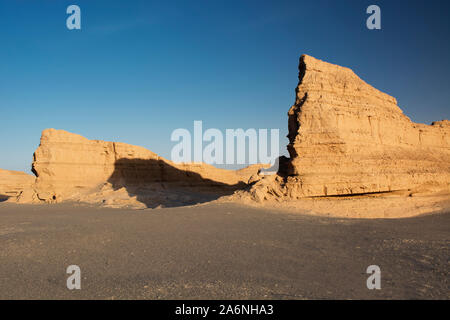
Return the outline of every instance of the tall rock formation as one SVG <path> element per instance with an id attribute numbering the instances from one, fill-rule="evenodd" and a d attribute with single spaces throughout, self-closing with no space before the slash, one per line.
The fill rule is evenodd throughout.
<path id="1" fill-rule="evenodd" d="M 280 167 L 280 176 L 265 179 L 255 185 L 251 191 L 258 199 L 272 197 L 280 199 L 325 196 L 349 195 L 408 190 L 415 192 L 426 190 L 449 190 L 450 182 L 450 121 L 444 120 L 428 125 L 414 123 L 398 108 L 396 99 L 372 87 L 358 77 L 352 70 L 304 55 L 300 58 L 299 71 L 299 83 L 297 87 L 295 104 L 288 110 L 289 142 L 288 149 L 290 157 L 285 166 Z"/>

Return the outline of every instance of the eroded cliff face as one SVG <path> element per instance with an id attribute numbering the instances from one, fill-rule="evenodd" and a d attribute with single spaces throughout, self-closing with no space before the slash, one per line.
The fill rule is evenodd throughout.
<path id="1" fill-rule="evenodd" d="M 235 190 L 246 186 L 249 177 L 257 172 L 259 167 L 255 166 L 237 171 L 222 170 L 203 163 L 177 164 L 163 158 L 144 148 L 123 143 L 89 140 L 79 135 L 60 130 L 48 129 L 43 131 L 40 144 L 34 155 L 33 171 L 37 177 L 35 186 L 36 196 L 39 201 L 52 202 L 71 200 L 87 202 L 126 203 L 130 198 L 150 206 L 155 206 L 163 203 L 168 204 L 196 203 L 194 193 L 212 194 L 217 195 L 230 194 Z M 175 189 L 180 192 L 174 194 Z"/>
<path id="2" fill-rule="evenodd" d="M 35 181 L 35 177 L 29 174 L 23 172 L 6 170 L 0 169 L 0 201 L 8 200 L 10 198 L 14 199 L 21 196 L 23 192 L 28 192 L 32 187 Z"/>
<path id="3" fill-rule="evenodd" d="M 76 201 L 120 207 L 131 206 L 137 208 L 187 205 L 210 201 L 237 191 L 233 196 L 221 200 L 243 203 L 259 203 L 272 206 L 280 204 L 323 214 L 353 217 L 403 217 L 445 209 L 450 203 L 450 121 L 444 120 L 427 125 L 414 123 L 402 113 L 394 98 L 372 87 L 363 81 L 350 69 L 327 63 L 308 56 L 301 56 L 299 70 L 300 70 L 295 102 L 288 113 L 290 159 L 281 157 L 278 174 L 267 176 L 256 174 L 263 165 L 257 165 L 238 171 L 221 170 L 207 164 L 175 164 L 144 148 L 121 143 L 92 140 L 61 130 L 48 129 L 43 131 L 40 145 L 34 155 L 33 170 L 37 177 L 32 187 L 18 187 L 15 194 L 20 202 L 47 202 Z M 435 193 L 432 197 L 420 197 L 425 193 Z M 402 197 L 396 201 L 392 197 Z"/>
<path id="4" fill-rule="evenodd" d="M 299 72 L 299 82 L 296 92 L 295 104 L 288 110 L 289 141 L 288 150 L 291 158 L 280 171 L 286 173 L 263 179 L 249 191 L 256 198 L 296 199 L 306 197 L 335 196 L 389 192 L 407 190 L 412 192 L 450 190 L 450 121 L 444 120 L 428 125 L 413 123 L 398 107 L 396 99 L 374 88 L 363 81 L 350 69 L 327 63 L 304 54 L 300 59 Z"/>

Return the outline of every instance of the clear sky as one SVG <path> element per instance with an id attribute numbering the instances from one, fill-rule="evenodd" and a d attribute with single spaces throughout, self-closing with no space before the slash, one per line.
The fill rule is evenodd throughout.
<path id="1" fill-rule="evenodd" d="M 362 0 L 296 1 L 199 0 L 183 1 L 21 0 L 0 0 L 0 168 L 29 171 L 34 150 L 38 147 L 41 130 L 48 128 L 64 129 L 94 139 L 125 142 L 143 146 L 167 158 L 174 143 L 170 141 L 171 132 L 177 128 L 192 129 L 194 120 L 202 120 L 204 128 L 280 128 L 281 148 L 286 149 L 287 111 L 294 101 L 299 56 L 305 53 L 320 59 L 352 68 L 366 82 L 398 99 L 399 105 L 413 121 L 425 123 L 450 117 L 450 1 L 366 1 Z M 381 7 L 382 30 L 366 29 L 366 9 L 371 3 Z M 66 7 L 75 3 L 81 7 L 81 30 L 67 30 L 66 25 Z"/>

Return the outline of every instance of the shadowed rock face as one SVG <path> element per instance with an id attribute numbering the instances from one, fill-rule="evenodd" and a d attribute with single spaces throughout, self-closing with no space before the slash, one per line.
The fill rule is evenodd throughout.
<path id="1" fill-rule="evenodd" d="M 350 69 L 327 63 L 304 54 L 300 59 L 299 71 L 299 83 L 297 87 L 295 104 L 289 109 L 289 143 L 287 147 L 291 158 L 280 171 L 279 176 L 266 179 L 255 185 L 252 192 L 277 197 L 298 198 L 316 196 L 347 195 L 409 190 L 413 191 L 450 189 L 450 121 L 444 120 L 428 125 L 414 123 L 398 108 L 396 99 L 374 88 L 363 81 Z"/>
<path id="2" fill-rule="evenodd" d="M 42 134 L 40 145 L 34 154 L 33 171 L 37 177 L 35 186 L 37 199 L 48 202 L 70 200 L 101 202 L 105 197 L 109 197 L 108 201 L 123 200 L 134 197 L 136 201 L 152 207 L 158 205 L 158 199 L 163 199 L 168 206 L 170 200 L 174 203 L 181 203 L 178 198 L 186 198 L 185 194 L 178 196 L 171 195 L 167 198 L 164 193 L 169 194 L 174 190 L 182 189 L 194 192 L 214 194 L 218 196 L 231 193 L 235 190 L 245 187 L 251 175 L 256 174 L 260 166 L 252 166 L 248 168 L 236 171 L 223 170 L 203 163 L 177 164 L 163 158 L 144 148 L 123 143 L 90 140 L 78 135 L 61 130 L 45 129 Z M 123 190 L 128 192 L 124 195 L 120 191 L 111 195 L 111 191 Z M 189 204 L 197 202 L 190 196 Z"/>

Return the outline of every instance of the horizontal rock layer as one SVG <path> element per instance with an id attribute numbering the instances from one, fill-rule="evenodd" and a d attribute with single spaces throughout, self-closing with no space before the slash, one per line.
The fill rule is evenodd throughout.
<path id="1" fill-rule="evenodd" d="M 450 182 L 450 121 L 444 120 L 428 125 L 413 123 L 397 105 L 396 99 L 372 87 L 362 80 L 350 69 L 327 63 L 309 56 L 303 55 L 300 60 L 299 71 L 299 83 L 296 89 L 296 101 L 289 111 L 289 142 L 288 149 L 291 159 L 278 171 L 284 178 L 272 185 L 267 180 L 256 185 L 252 191 L 260 197 L 269 194 L 279 198 L 285 197 L 294 198 L 322 196 L 348 195 L 408 190 L 414 191 L 437 190 L 449 190 Z"/>
<path id="2" fill-rule="evenodd" d="M 163 158 L 144 148 L 123 143 L 89 140 L 79 135 L 60 130 L 48 129 L 43 131 L 40 144 L 34 155 L 33 170 L 37 177 L 36 184 L 37 198 L 46 201 L 58 201 L 67 199 L 77 192 L 82 192 L 108 183 L 116 190 L 123 188 L 134 191 L 139 186 L 154 186 L 160 189 L 179 188 L 206 192 L 219 191 L 231 191 L 245 186 L 250 176 L 258 171 L 258 166 L 253 166 L 242 170 L 234 171 L 219 169 L 203 163 L 177 164 Z"/>
<path id="3" fill-rule="evenodd" d="M 30 190 L 35 180 L 34 176 L 23 172 L 6 170 L 0 169 L 0 200 L 5 200 L 9 198 L 14 198 L 20 196 L 24 190 Z"/>

